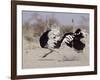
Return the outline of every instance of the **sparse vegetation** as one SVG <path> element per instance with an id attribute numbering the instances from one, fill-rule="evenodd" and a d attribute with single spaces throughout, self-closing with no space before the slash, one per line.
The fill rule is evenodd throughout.
<path id="1" fill-rule="evenodd" d="M 73 32 L 73 26 L 69 25 L 70 26 L 62 26 L 61 30 L 62 30 L 63 33 L 69 32 Z"/>
<path id="2" fill-rule="evenodd" d="M 38 14 L 39 13 L 34 13 L 31 18 L 32 19 L 30 19 L 22 25 L 23 27 L 23 36 L 26 40 L 31 41 L 35 40 L 36 37 L 40 37 L 40 35 L 48 29 L 52 27 L 51 26 L 55 24 L 59 27 L 60 27 L 61 31 L 61 34 L 63 34 L 67 32 L 73 32 L 74 30 L 72 29 L 76 26 L 73 25 L 74 21 L 74 19 L 72 19 L 72 26 L 71 24 L 69 25 L 65 24 L 67 25 L 64 24 L 63 26 L 57 19 L 57 17 L 56 19 L 54 14 L 53 13 L 51 17 L 45 17 L 47 18 L 43 19 L 42 15 Z M 86 24 L 88 24 L 88 19 L 83 16 L 82 15 L 80 22 L 79 21 L 80 25 L 79 23 L 80 26 L 77 26 L 77 28 L 81 28 L 84 29 L 84 27 L 87 31 L 88 33 L 88 28 Z"/>

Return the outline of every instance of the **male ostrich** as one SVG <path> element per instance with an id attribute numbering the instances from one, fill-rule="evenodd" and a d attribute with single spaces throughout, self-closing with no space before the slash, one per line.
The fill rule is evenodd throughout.
<path id="1" fill-rule="evenodd" d="M 77 50 L 78 51 L 83 50 L 83 49 L 85 46 L 85 44 L 80 41 L 83 37 L 84 38 L 83 34 L 82 34 L 80 29 L 77 29 L 75 33 L 69 32 L 71 33 L 65 33 L 63 37 L 61 38 L 59 34 L 60 34 L 59 30 L 55 29 L 50 29 L 52 30 L 46 30 L 48 31 L 44 32 L 40 38 L 40 46 L 43 48 L 49 49 L 51 51 L 47 53 L 43 56 L 43 58 L 47 56 L 49 54 L 53 52 L 56 47 L 57 49 L 60 48 L 60 47 L 62 43 L 67 43 L 65 44 L 71 48 L 73 48 Z"/>

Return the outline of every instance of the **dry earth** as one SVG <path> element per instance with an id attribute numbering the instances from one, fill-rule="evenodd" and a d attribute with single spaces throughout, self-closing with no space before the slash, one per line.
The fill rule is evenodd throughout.
<path id="1" fill-rule="evenodd" d="M 42 58 L 43 55 L 49 52 L 49 50 L 47 49 L 41 48 L 39 44 L 38 39 L 34 41 L 31 42 L 27 41 L 24 37 L 23 40 L 23 56 L 22 60 L 23 58 L 22 62 L 24 64 L 22 64 L 24 69 L 27 68 L 41 68 L 56 67 L 63 67 L 67 66 L 65 67 L 72 66 L 84 66 L 89 65 L 89 48 L 88 44 L 89 46 L 88 42 L 89 44 L 88 40 L 88 36 L 87 38 L 85 38 L 86 47 L 85 48 L 83 51 L 84 52 L 77 53 L 74 49 L 70 48 L 65 45 L 64 45 L 59 49 L 55 49 L 55 51 L 47 56 L 48 57 Z"/>

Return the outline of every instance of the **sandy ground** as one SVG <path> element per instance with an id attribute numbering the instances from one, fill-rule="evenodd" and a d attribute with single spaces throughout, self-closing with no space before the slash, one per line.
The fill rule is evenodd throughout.
<path id="1" fill-rule="evenodd" d="M 23 69 L 28 68 L 41 68 L 56 67 L 61 67 L 76 66 L 84 66 L 89 65 L 89 51 L 88 40 L 86 37 L 86 43 L 87 41 L 85 49 L 84 48 L 83 52 L 77 53 L 74 49 L 70 48 L 65 45 L 59 49 L 54 49 L 56 50 L 47 56 L 48 57 L 42 58 L 45 54 L 49 52 L 49 50 L 47 49 L 41 48 L 38 41 L 28 42 L 30 41 L 27 41 L 24 37 L 23 40 L 23 56 L 22 60 L 23 59 L 22 61 Z"/>

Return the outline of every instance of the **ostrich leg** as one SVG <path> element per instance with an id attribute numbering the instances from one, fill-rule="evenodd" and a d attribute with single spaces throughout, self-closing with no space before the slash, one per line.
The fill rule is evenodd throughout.
<path id="1" fill-rule="evenodd" d="M 44 58 L 48 55 L 52 53 L 54 50 L 50 49 L 49 48 L 50 52 L 46 53 L 42 58 Z"/>

